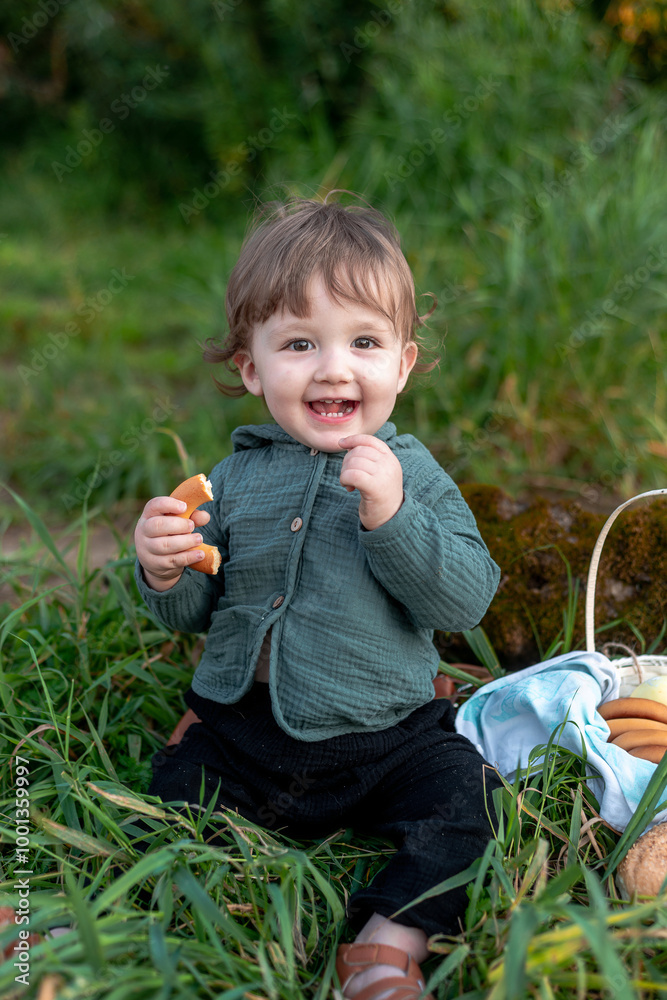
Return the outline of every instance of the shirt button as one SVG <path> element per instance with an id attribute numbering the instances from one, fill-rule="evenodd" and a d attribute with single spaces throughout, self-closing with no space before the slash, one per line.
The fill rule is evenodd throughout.
<path id="1" fill-rule="evenodd" d="M 290 526 L 290 530 L 293 532 L 299 531 L 303 524 L 303 520 L 299 517 L 295 517 Z"/>
<path id="2" fill-rule="evenodd" d="M 278 608 L 283 604 L 284 600 L 284 596 L 278 596 L 273 603 L 272 607 L 275 608 L 273 609 Z"/>

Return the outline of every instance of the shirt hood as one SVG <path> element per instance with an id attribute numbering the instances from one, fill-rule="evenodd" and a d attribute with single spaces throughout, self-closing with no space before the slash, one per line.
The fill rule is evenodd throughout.
<path id="1" fill-rule="evenodd" d="M 232 432 L 231 437 L 234 452 L 267 446 L 273 443 L 286 446 L 292 446 L 304 451 L 311 451 L 308 447 L 297 441 L 276 423 L 257 425 L 244 425 L 237 428 Z M 396 436 L 396 428 L 394 424 L 388 421 L 381 426 L 374 436 L 384 441 L 393 449 Z"/>

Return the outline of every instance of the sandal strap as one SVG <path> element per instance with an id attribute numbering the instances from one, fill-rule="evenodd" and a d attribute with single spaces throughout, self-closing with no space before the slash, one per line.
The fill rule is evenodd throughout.
<path id="1" fill-rule="evenodd" d="M 356 942 L 346 945 L 340 945 L 337 952 L 336 969 L 343 993 L 354 975 L 375 965 L 389 965 L 397 968 L 404 972 L 404 977 L 387 977 L 371 984 L 356 995 L 355 1000 L 371 1000 L 390 989 L 394 989 L 390 1000 L 419 1000 L 425 985 L 425 979 L 419 966 L 412 956 L 400 949 L 386 944 Z M 433 1000 L 432 994 L 422 1000 Z"/>
<path id="2" fill-rule="evenodd" d="M 404 978 L 387 977 L 374 982 L 355 994 L 354 1000 L 376 1000 L 380 997 L 384 1000 L 422 1000 L 422 988 L 411 983 Z M 432 995 L 424 1000 L 432 1000 Z"/>

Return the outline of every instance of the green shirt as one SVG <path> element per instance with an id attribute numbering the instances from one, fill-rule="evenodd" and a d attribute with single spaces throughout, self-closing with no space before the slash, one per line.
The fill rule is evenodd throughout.
<path id="1" fill-rule="evenodd" d="M 197 694 L 220 703 L 235 703 L 249 690 L 264 637 L 271 627 L 270 686 L 273 713 L 279 725 L 296 740 L 315 741 L 350 732 L 381 730 L 390 727 L 433 698 L 439 656 L 433 644 L 433 629 L 460 631 L 477 625 L 495 593 L 500 573 L 479 534 L 474 518 L 453 481 L 414 436 L 397 436 L 393 423 L 385 423 L 375 435 L 393 450 L 404 471 L 404 502 L 392 519 L 370 532 L 364 529 L 358 517 L 359 493 L 348 493 L 339 480 L 344 453 L 319 453 L 296 441 L 276 424 L 240 427 L 231 434 L 235 452 L 216 466 L 211 475 L 214 499 L 203 507 L 212 517 L 201 531 L 205 542 L 219 546 L 223 562 L 217 577 L 186 569 L 177 584 L 166 592 L 155 592 L 145 583 L 138 563 L 136 577 L 141 594 L 157 617 L 173 629 L 208 633 L 205 648 L 191 685 Z"/>

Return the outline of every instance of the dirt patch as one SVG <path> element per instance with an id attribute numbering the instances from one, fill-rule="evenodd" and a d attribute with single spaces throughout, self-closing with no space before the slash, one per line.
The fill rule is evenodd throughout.
<path id="1" fill-rule="evenodd" d="M 32 574 L 25 567 L 53 566 L 53 557 L 39 537 L 29 525 L 11 524 L 0 538 L 0 604 L 7 602 L 13 608 L 26 600 L 26 593 L 17 594 L 17 588 L 31 592 L 32 586 Z M 134 528 L 138 515 L 136 511 L 127 511 L 116 512 L 109 523 L 93 522 L 89 525 L 86 547 L 86 571 L 91 573 L 132 550 Z M 49 524 L 49 533 L 67 566 L 74 571 L 77 565 L 80 536 L 69 526 L 62 525 L 52 529 Z M 55 574 L 42 584 L 44 589 L 62 581 Z"/>

